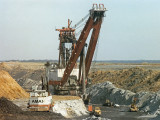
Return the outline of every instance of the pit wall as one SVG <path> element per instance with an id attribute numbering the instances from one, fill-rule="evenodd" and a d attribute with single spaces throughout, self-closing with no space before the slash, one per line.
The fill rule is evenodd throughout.
<path id="1" fill-rule="evenodd" d="M 142 92 L 134 93 L 128 90 L 124 90 L 124 89 L 117 88 L 110 82 L 107 82 L 103 83 L 97 84 L 89 88 L 87 91 L 91 96 L 91 103 L 96 104 L 101 104 L 105 103 L 106 99 L 108 99 L 116 104 L 123 105 L 130 105 L 133 99 L 133 98 L 137 98 L 137 105 L 141 111 L 149 112 L 149 113 L 157 115 L 160 115 L 160 91 L 156 92 Z"/>
<path id="2" fill-rule="evenodd" d="M 87 112 L 87 110 L 82 100 L 83 99 L 78 99 L 80 100 L 69 100 L 59 101 L 55 101 L 53 109 L 53 112 L 62 114 L 63 116 L 67 118 L 71 118 L 79 116 L 85 115 L 89 114 Z"/>

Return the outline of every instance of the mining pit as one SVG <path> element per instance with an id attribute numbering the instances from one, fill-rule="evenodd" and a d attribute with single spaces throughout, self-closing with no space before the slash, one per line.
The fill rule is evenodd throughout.
<path id="1" fill-rule="evenodd" d="M 84 105 L 80 97 L 72 96 L 59 96 L 53 95 L 53 99 L 55 103 L 53 108 L 53 112 L 34 112 L 28 111 L 27 107 L 27 103 L 29 98 L 29 93 L 26 91 L 30 91 L 33 85 L 41 85 L 41 77 L 44 73 L 43 63 L 11 62 L 2 62 L 0 65 L 0 102 L 0 120 L 26 120 L 31 119 L 40 120 L 63 119 L 69 119 L 88 120 L 92 119 L 115 120 L 148 120 L 150 119 L 159 120 L 160 116 L 160 88 L 159 90 L 160 82 L 160 64 L 111 64 L 99 63 L 93 66 L 89 76 L 92 81 L 92 86 L 86 91 L 91 95 L 91 99 L 90 104 L 93 104 L 93 106 L 99 106 L 102 111 L 101 117 L 90 116 L 87 110 L 87 106 Z M 129 107 L 134 97 L 138 99 L 136 104 L 140 110 L 137 112 L 129 112 Z M 120 107 L 106 107 L 101 105 L 105 103 L 105 99 L 108 99 L 116 104 L 120 105 Z"/>

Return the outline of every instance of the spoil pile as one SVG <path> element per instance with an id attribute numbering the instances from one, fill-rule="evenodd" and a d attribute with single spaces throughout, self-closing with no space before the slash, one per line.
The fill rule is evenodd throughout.
<path id="1" fill-rule="evenodd" d="M 12 68 L 4 62 L 0 63 L 0 70 L 11 70 Z"/>
<path id="2" fill-rule="evenodd" d="M 8 65 L 12 66 L 11 65 L 15 66 L 11 68 L 13 69 L 9 71 L 8 71 L 13 78 L 25 89 L 31 89 L 32 86 L 36 85 L 40 85 L 41 83 L 41 76 L 44 76 L 44 71 L 41 67 L 40 69 L 41 66 L 35 65 L 38 63 L 25 63 L 18 62 L 14 63 L 10 63 L 10 65 L 8 62 Z"/>
<path id="3" fill-rule="evenodd" d="M 29 97 L 29 94 L 23 90 L 19 84 L 8 74 L 8 72 L 1 70 L 0 73 L 0 97 L 2 97 L 2 96 L 9 99 L 24 98 Z"/>
<path id="4" fill-rule="evenodd" d="M 33 120 L 31 119 L 38 120 L 46 120 L 61 119 L 59 120 L 65 119 L 64 117 L 59 114 L 57 114 L 49 112 L 38 112 L 24 111 L 16 105 L 10 101 L 3 97 L 1 97 L 0 100 L 0 120 Z"/>
<path id="5" fill-rule="evenodd" d="M 160 72 L 153 70 L 147 70 L 139 67 L 135 67 L 135 68 L 126 69 L 115 71 L 98 71 L 90 73 L 89 77 L 92 79 L 93 84 L 102 83 L 106 81 L 110 81 L 111 82 L 117 87 L 132 91 L 132 92 L 147 91 L 151 91 L 155 92 L 159 90 L 160 82 Z"/>
<path id="6" fill-rule="evenodd" d="M 77 116 L 87 115 L 87 111 L 82 99 L 78 99 L 76 100 L 65 100 L 55 101 L 54 103 L 53 112 L 62 114 L 64 117 L 68 118 L 79 117 Z"/>
<path id="7" fill-rule="evenodd" d="M 0 111 L 1 115 L 3 113 L 15 114 L 16 113 L 22 113 L 22 111 L 18 106 L 14 104 L 10 101 L 3 97 L 1 97 L 0 100 Z"/>
<path id="8" fill-rule="evenodd" d="M 160 115 L 157 116 L 151 120 L 160 120 Z"/>
<path id="9" fill-rule="evenodd" d="M 44 67 L 43 63 L 39 63 L 23 62 L 3 62 L 1 63 L 0 64 L 0 70 L 3 70 L 8 72 L 17 82 L 22 88 L 26 89 L 31 90 L 32 86 L 36 85 L 40 85 L 41 83 L 41 76 L 44 76 Z"/>
<path id="10" fill-rule="evenodd" d="M 117 88 L 110 82 L 103 82 L 105 83 L 100 83 L 96 85 L 94 85 L 87 90 L 87 91 L 91 96 L 91 103 L 100 104 L 101 104 L 105 103 L 106 99 L 108 99 L 116 104 L 123 105 L 130 105 L 135 97 L 136 99 L 137 97 L 137 105 L 141 111 L 149 112 L 150 113 L 156 115 L 160 115 L 160 91 L 156 92 L 141 92 L 135 93 L 128 90 L 124 90 L 124 89 Z"/>

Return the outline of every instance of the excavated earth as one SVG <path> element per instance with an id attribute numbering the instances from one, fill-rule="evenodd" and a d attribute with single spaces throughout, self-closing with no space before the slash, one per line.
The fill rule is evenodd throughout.
<path id="1" fill-rule="evenodd" d="M 2 97 L 2 96 L 7 98 L 10 99 L 26 98 L 30 96 L 29 95 L 15 80 L 8 74 L 8 72 L 1 70 L 0 71 L 0 97 Z"/>
<path id="2" fill-rule="evenodd" d="M 159 90 L 160 82 L 160 64 L 132 64 L 104 64 L 100 64 L 92 65 L 92 67 L 91 71 L 89 75 L 89 78 L 91 78 L 93 84 L 102 83 L 106 81 L 109 81 L 113 83 L 116 87 L 121 88 L 128 90 L 131 90 L 132 92 L 147 91 L 151 91 L 155 92 Z M 4 70 L 8 72 L 18 83 L 23 88 L 29 90 L 31 90 L 31 86 L 36 85 L 40 85 L 41 83 L 41 77 L 44 76 L 44 63 L 24 62 L 3 62 L 1 63 L 0 64 L 0 70 Z"/>
<path id="3" fill-rule="evenodd" d="M 49 112 L 34 112 L 26 111 L 22 111 L 22 109 L 10 101 L 3 97 L 1 97 L 0 100 L 0 120 L 49 120 L 58 119 L 62 120 L 65 119 L 62 115 Z"/>
<path id="4" fill-rule="evenodd" d="M 46 120 L 61 119 L 59 120 L 65 119 L 63 116 L 57 113 L 45 112 L 36 112 L 24 111 L 27 110 L 27 104 L 29 96 L 29 92 L 28 94 L 10 75 L 9 74 L 9 73 L 3 70 L 0 70 L 0 120 L 30 120 L 34 119 L 35 120 Z M 16 103 L 19 105 L 18 107 L 17 105 L 12 102 L 13 100 Z M 19 106 L 20 106 L 23 106 L 23 111 Z M 25 103 L 24 101 L 25 99 Z"/>
<path id="5" fill-rule="evenodd" d="M 35 85 L 40 85 L 41 83 L 41 77 L 44 76 L 44 63 L 40 63 L 24 62 L 4 62 L 0 63 L 0 70 L 3 70 L 8 72 L 13 78 L 14 79 L 18 82 L 19 85 L 23 87 L 23 88 L 27 90 L 31 90 L 31 87 Z"/>
<path id="6" fill-rule="evenodd" d="M 91 102 L 97 104 L 97 103 L 101 104 L 105 102 L 106 98 L 118 104 L 123 105 L 129 105 L 134 97 L 139 97 L 138 103 L 138 107 L 139 105 L 141 111 L 150 112 L 148 113 L 157 115 L 157 120 L 160 114 L 159 110 L 160 108 L 159 97 L 160 75 L 160 65 L 123 65 L 110 65 L 103 64 L 101 65 L 97 65 L 94 70 L 92 69 L 89 75 L 93 83 L 92 87 L 87 91 L 91 93 Z M 0 70 L 4 70 L 8 72 L 11 76 L 7 78 L 9 78 L 12 76 L 18 83 L 23 89 L 30 90 L 33 85 L 41 85 L 41 78 L 44 74 L 44 68 L 43 63 L 33 63 L 11 62 L 4 62 L 0 64 Z M 16 113 L 8 113 L 1 110 L 0 113 L 0 118 L 6 120 L 18 119 L 19 120 L 33 119 L 37 120 L 37 119 L 41 120 L 50 119 L 67 119 L 58 114 L 43 112 L 26 112 L 18 110 Z M 58 105 L 62 103 L 68 107 L 72 107 L 71 101 L 70 103 L 64 102 L 57 102 Z M 60 101 L 73 100 L 69 97 L 67 98 L 59 97 Z M 71 116 L 75 116 L 73 112 L 70 112 Z M 78 101 L 79 98 L 72 98 Z M 11 98 L 7 99 L 14 99 L 18 96 Z M 84 118 L 86 117 L 82 117 L 76 119 L 80 119 Z M 23 99 L 26 97 L 20 97 Z M 19 103 L 18 99 L 16 103 Z M 91 117 L 86 119 L 92 119 Z M 54 99 L 57 100 L 56 96 Z M 93 118 L 94 119 L 100 119 L 98 118 Z M 113 114 L 115 109 L 113 109 Z M 22 95 L 17 95 L 20 96 Z M 65 106 L 60 106 L 63 107 Z M 59 113 L 61 112 L 56 112 Z"/>
<path id="7" fill-rule="evenodd" d="M 124 90 L 129 90 L 133 92 L 148 91 L 150 91 L 155 92 L 160 90 L 159 85 L 160 87 L 160 71 L 152 70 L 145 69 L 140 67 L 136 67 L 132 68 L 119 70 L 105 71 L 103 71 L 101 70 L 90 73 L 89 77 L 92 79 L 93 84 L 102 83 L 106 81 L 109 81 L 113 83 L 116 87 L 126 89 Z"/>

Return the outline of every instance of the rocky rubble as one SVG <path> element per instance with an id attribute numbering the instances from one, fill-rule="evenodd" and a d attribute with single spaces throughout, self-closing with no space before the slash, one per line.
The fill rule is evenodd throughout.
<path id="1" fill-rule="evenodd" d="M 18 113 L 22 113 L 22 111 L 18 106 L 14 104 L 10 101 L 3 97 L 1 97 L 0 100 L 0 111 L 1 115 L 3 113 L 13 114 Z"/>
<path id="2" fill-rule="evenodd" d="M 134 68 L 118 70 L 110 71 L 112 70 L 106 71 L 95 71 L 91 73 L 90 73 L 89 77 L 93 80 L 92 81 L 93 84 L 102 83 L 106 81 L 109 81 L 113 83 L 116 87 L 126 89 L 124 90 L 129 90 L 133 92 L 148 91 L 156 92 L 159 91 L 160 81 L 160 72 L 155 70 L 149 70 L 142 68 L 138 67 L 134 67 Z"/>
<path id="3" fill-rule="evenodd" d="M 27 78 L 24 78 L 22 79 L 17 79 L 18 85 L 19 83 L 22 87 L 23 88 L 29 90 L 33 89 L 32 88 L 32 86 L 41 86 L 42 83 L 40 79 L 39 81 L 37 80 L 38 81 Z"/>
<path id="4" fill-rule="evenodd" d="M 82 100 L 83 99 L 78 99 L 80 100 L 69 100 L 59 101 L 55 101 L 53 109 L 53 112 L 62 114 L 64 117 L 69 118 L 75 117 L 83 115 L 86 115 L 87 114 L 87 110 Z"/>
<path id="5" fill-rule="evenodd" d="M 28 111 L 24 111 L 18 106 L 11 101 L 3 97 L 1 97 L 0 100 L 0 120 L 59 120 L 57 119 L 62 120 L 67 119 L 65 118 L 59 114 L 58 114 L 51 112 L 38 112 Z"/>
<path id="6" fill-rule="evenodd" d="M 160 120 L 160 115 L 157 115 L 156 117 L 151 120 Z"/>
<path id="7" fill-rule="evenodd" d="M 44 76 L 44 65 L 41 63 L 33 63 L 17 62 L 4 62 L 0 63 L 0 70 L 3 70 L 8 72 L 13 78 L 14 79 L 15 79 L 20 86 L 25 89 L 31 90 L 31 87 L 35 85 L 41 85 L 41 77 Z"/>
<path id="8" fill-rule="evenodd" d="M 91 96 L 91 103 L 96 104 L 101 104 L 105 103 L 105 100 L 108 99 L 113 102 L 120 105 L 130 105 L 133 99 L 133 98 L 137 98 L 137 106 L 139 107 L 140 111 L 149 112 L 150 114 L 159 115 L 160 115 L 160 91 L 156 92 L 141 92 L 135 93 L 128 90 L 124 90 L 124 89 L 117 88 L 110 82 L 105 82 L 93 86 L 87 90 L 88 94 L 89 92 Z"/>
<path id="9" fill-rule="evenodd" d="M 110 120 L 112 119 L 105 118 L 97 117 L 93 115 L 93 116 L 85 118 L 86 119 L 81 119 L 84 120 Z"/>

